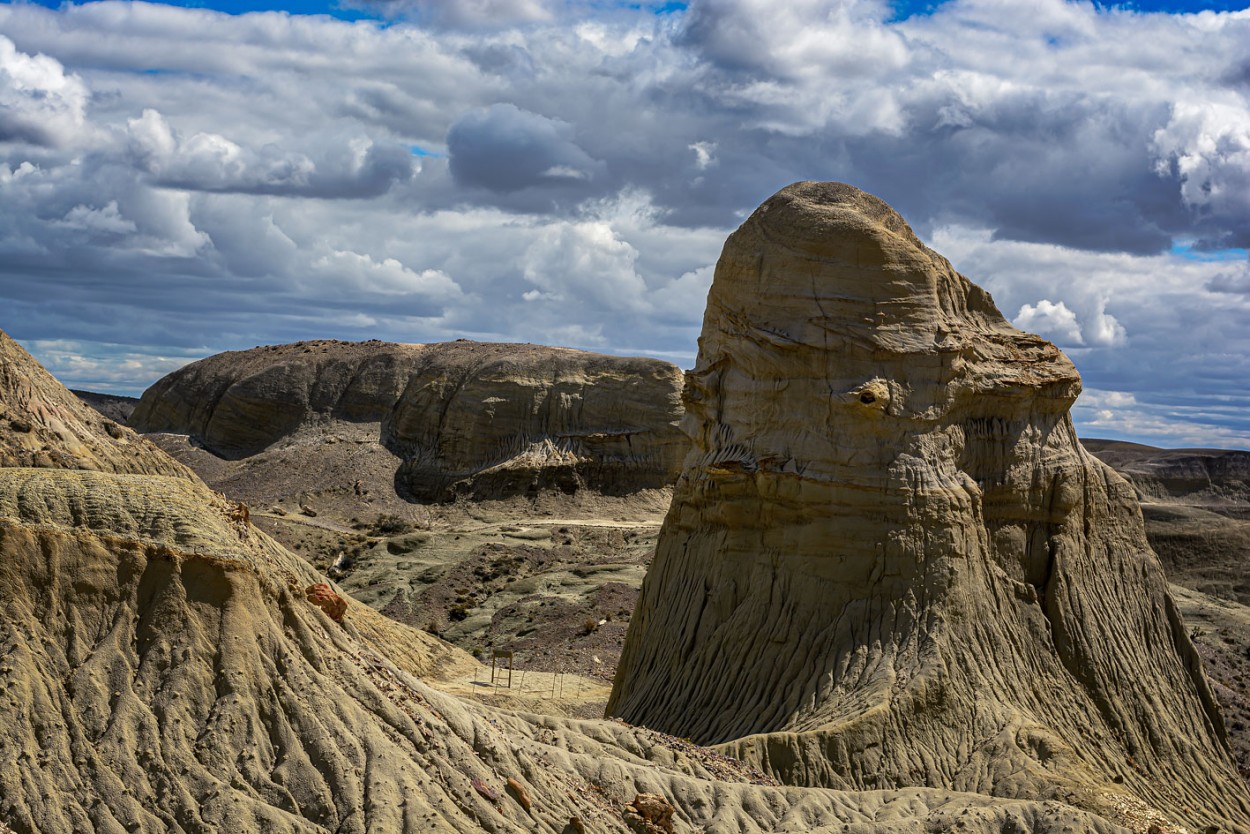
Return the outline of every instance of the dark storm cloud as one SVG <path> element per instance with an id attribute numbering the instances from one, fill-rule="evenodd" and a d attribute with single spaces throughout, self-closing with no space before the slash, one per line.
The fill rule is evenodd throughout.
<path id="1" fill-rule="evenodd" d="M 467 113 L 452 124 L 446 136 L 452 174 L 458 182 L 499 192 L 510 192 L 528 188 L 549 188 L 585 190 L 606 169 L 602 162 L 592 158 L 573 141 L 574 130 L 572 124 L 523 110 L 512 104 L 497 104 Z"/>

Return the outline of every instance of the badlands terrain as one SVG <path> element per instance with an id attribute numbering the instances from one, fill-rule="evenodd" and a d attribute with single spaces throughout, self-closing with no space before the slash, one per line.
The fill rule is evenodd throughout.
<path id="1" fill-rule="evenodd" d="M 716 271 L 696 369 L 533 346 L 310 342 L 218 355 L 173 373 L 134 401 L 67 392 L 13 342 L 0 334 L 0 698 L 0 830 L 34 831 L 994 831 L 1250 831 L 1245 687 L 1250 639 L 1239 509 L 1247 507 L 1241 453 L 1171 452 L 1100 441 L 1089 445 L 1127 481 L 1078 443 L 1067 413 L 1081 386 L 1074 367 L 1053 345 L 1010 327 L 987 296 L 920 243 L 889 206 L 848 186 L 803 182 L 772 197 L 730 239 Z M 510 686 L 489 684 L 494 653 L 513 652 Z"/>

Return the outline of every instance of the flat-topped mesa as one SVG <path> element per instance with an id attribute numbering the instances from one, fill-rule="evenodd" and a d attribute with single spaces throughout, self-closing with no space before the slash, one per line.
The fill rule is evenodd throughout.
<path id="1" fill-rule="evenodd" d="M 1193 825 L 1250 823 L 1250 798 L 1231 764 L 1218 711 L 1145 536 L 1132 490 L 1079 446 L 1068 412 L 1081 387 L 1075 367 L 1054 345 L 1011 327 L 988 296 L 920 242 L 899 215 L 877 198 L 840 183 L 799 183 L 770 198 L 727 240 L 709 296 L 696 368 L 687 375 L 685 429 L 693 439 L 627 639 L 607 714 L 701 742 L 721 744 L 790 783 L 859 788 L 928 785 L 1007 796 L 1060 798 L 1104 813 L 1123 797 L 1158 808 L 1159 818 Z"/>
<path id="2" fill-rule="evenodd" d="M 379 441 L 401 459 L 395 485 L 418 500 L 445 500 L 467 492 L 479 497 L 501 497 L 543 489 L 573 490 L 585 487 L 616 494 L 666 486 L 675 478 L 689 441 L 679 432 L 681 370 L 660 360 L 611 356 L 524 344 L 486 344 L 464 341 L 427 345 L 323 341 L 264 347 L 210 357 L 166 376 L 145 393 L 130 422 L 144 432 L 170 431 L 192 435 L 217 455 L 235 459 L 255 455 L 308 427 L 336 420 L 379 424 Z"/>

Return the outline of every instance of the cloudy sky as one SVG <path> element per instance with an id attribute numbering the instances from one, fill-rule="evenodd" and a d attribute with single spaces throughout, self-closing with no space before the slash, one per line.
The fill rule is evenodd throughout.
<path id="1" fill-rule="evenodd" d="M 72 387 L 136 394 L 177 365 L 222 350 L 311 338 L 528 341 L 663 358 L 690 367 L 711 270 L 725 236 L 763 199 L 796 179 L 842 179 L 883 197 L 963 273 L 989 289 L 1009 319 L 1064 346 L 1083 373 L 1087 390 L 1075 411 L 1081 433 L 1169 445 L 1250 446 L 1250 10 L 1250 0 L 1113 4 L 1051 0 L 956 0 L 904 3 L 875 0 L 323 0 L 307 3 L 224 0 L 168 5 L 109 0 L 79 4 L 0 3 L 0 324 Z"/>

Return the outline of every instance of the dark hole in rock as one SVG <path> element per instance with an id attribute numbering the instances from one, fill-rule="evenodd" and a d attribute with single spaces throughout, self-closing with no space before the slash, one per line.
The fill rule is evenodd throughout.
<path id="1" fill-rule="evenodd" d="M 859 399 L 862 404 L 869 405 L 873 404 L 876 400 L 875 394 L 865 391 L 860 394 Z"/>

